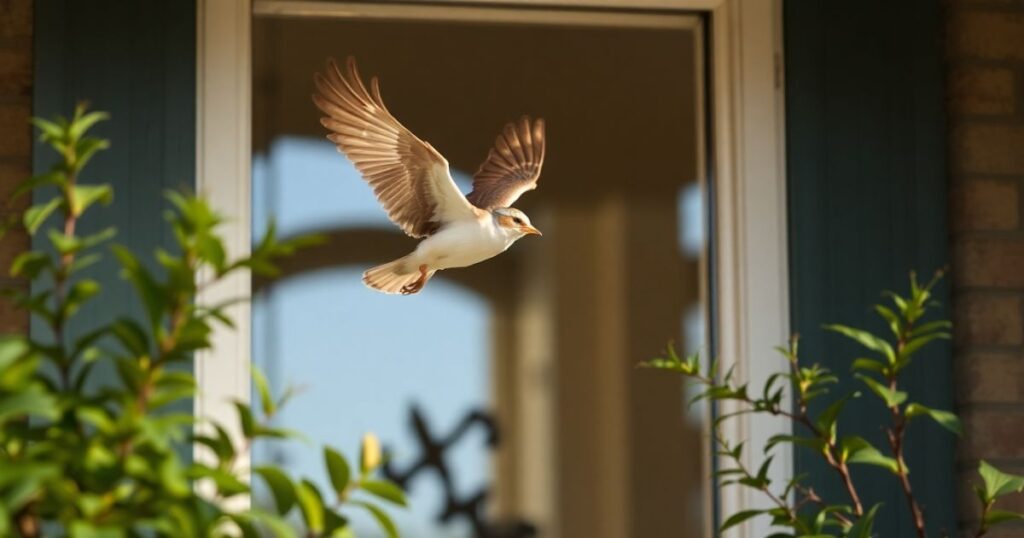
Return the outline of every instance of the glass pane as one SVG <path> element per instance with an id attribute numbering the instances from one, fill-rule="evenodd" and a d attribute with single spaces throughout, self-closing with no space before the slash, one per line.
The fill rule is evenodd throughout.
<path id="1" fill-rule="evenodd" d="M 673 27 L 490 24 L 305 17 L 254 20 L 253 226 L 258 234 L 273 217 L 283 237 L 317 231 L 328 241 L 290 260 L 279 280 L 254 282 L 254 360 L 278 387 L 290 383 L 304 388 L 276 424 L 308 433 L 314 444 L 271 444 L 255 447 L 254 461 L 276 461 L 301 474 L 322 477 L 319 444 L 334 444 L 352 456 L 363 432 L 375 431 L 393 457 L 387 474 L 410 489 L 411 507 L 398 513 L 404 537 L 540 536 L 549 537 L 695 536 L 703 533 L 707 490 L 702 411 L 687 412 L 683 384 L 674 377 L 635 369 L 636 364 L 659 353 L 670 339 L 689 351 L 705 346 L 704 255 L 706 244 L 699 96 L 701 87 L 699 21 Z M 384 100 L 397 118 L 446 156 L 462 192 L 470 192 L 472 176 L 504 123 L 526 113 L 547 119 L 548 151 L 539 187 L 516 202 L 545 236 L 524 238 L 499 256 L 468 268 L 440 271 L 417 296 L 387 296 L 366 288 L 360 280 L 363 270 L 406 254 L 417 244 L 389 222 L 357 170 L 326 140 L 310 98 L 313 75 L 328 57 L 356 56 L 365 77 L 379 73 Z M 379 536 L 371 521 L 355 518 L 359 536 Z"/>

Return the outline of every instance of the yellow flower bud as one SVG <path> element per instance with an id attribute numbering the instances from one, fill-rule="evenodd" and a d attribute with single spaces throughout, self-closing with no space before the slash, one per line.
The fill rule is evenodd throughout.
<path id="1" fill-rule="evenodd" d="M 379 439 L 372 433 L 366 433 L 363 437 L 361 451 L 361 469 L 364 474 L 374 470 L 381 465 L 382 459 L 380 443 Z"/>

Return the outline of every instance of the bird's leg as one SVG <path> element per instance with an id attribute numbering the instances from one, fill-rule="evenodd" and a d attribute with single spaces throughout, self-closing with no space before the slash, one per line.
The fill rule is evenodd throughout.
<path id="1" fill-rule="evenodd" d="M 401 292 L 406 295 L 410 294 L 414 294 L 420 291 L 425 285 L 429 277 L 429 275 L 426 264 L 420 264 L 419 269 L 420 275 L 418 279 L 412 283 L 407 285 L 402 288 Z"/>

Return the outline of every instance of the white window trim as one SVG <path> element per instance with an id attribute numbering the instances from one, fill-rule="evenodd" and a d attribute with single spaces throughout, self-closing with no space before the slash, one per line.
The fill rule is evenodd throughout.
<path id="1" fill-rule="evenodd" d="M 789 333 L 788 278 L 782 84 L 781 79 L 781 0 L 440 0 L 460 9 L 480 5 L 624 8 L 637 12 L 648 10 L 675 10 L 707 13 L 710 24 L 710 83 L 712 139 L 716 194 L 714 231 L 717 256 L 715 265 L 718 355 L 725 367 L 735 367 L 737 378 L 758 387 L 771 372 L 787 369 L 788 364 L 770 348 L 786 341 Z M 250 30 L 253 5 L 250 0 L 199 0 L 197 10 L 197 189 L 220 212 L 231 217 L 225 236 L 232 255 L 246 255 L 250 246 L 251 74 Z M 250 308 L 240 303 L 231 310 L 237 325 L 234 330 L 218 329 L 213 336 L 213 349 L 195 357 L 198 385 L 195 414 L 233 426 L 237 421 L 231 401 L 250 399 Z M 764 455 L 757 450 L 773 435 L 791 431 L 788 421 L 743 417 L 727 422 L 725 434 L 732 439 L 747 439 L 746 463 L 755 469 Z M 199 301 L 208 304 L 250 295 L 250 278 L 239 276 L 202 292 Z M 764 500 L 747 488 L 728 488 L 718 492 L 723 515 L 763 505 Z M 787 444 L 776 447 L 772 478 L 777 485 L 793 475 L 792 453 Z M 735 528 L 728 537 L 756 538 L 767 535 L 767 522 L 760 518 Z M 323 9 L 323 2 L 288 2 Z M 270 9 L 279 2 L 261 2 L 261 9 Z M 358 3 L 337 4 L 358 8 Z"/>

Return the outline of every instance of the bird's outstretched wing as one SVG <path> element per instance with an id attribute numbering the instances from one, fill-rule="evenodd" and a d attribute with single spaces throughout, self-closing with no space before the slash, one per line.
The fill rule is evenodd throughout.
<path id="1" fill-rule="evenodd" d="M 353 163 L 370 185 L 391 220 L 407 234 L 417 238 L 431 235 L 444 223 L 465 218 L 474 218 L 480 213 L 466 199 L 451 177 L 446 159 L 430 145 L 405 128 L 385 107 L 380 94 L 378 79 L 373 76 L 369 91 L 358 73 L 354 58 L 349 56 L 344 74 L 333 59 L 328 61 L 326 73 L 316 73 L 314 80 L 318 93 L 313 95 L 314 104 L 326 115 L 320 121 L 331 132 L 327 136 Z"/>
<path id="2" fill-rule="evenodd" d="M 508 123 L 498 137 L 487 158 L 476 173 L 473 180 L 473 190 L 467 197 L 472 204 L 483 209 L 491 209 L 511 206 L 525 192 L 536 188 L 545 154 L 545 127 L 543 119 L 532 120 L 524 115 L 519 121 Z"/>

